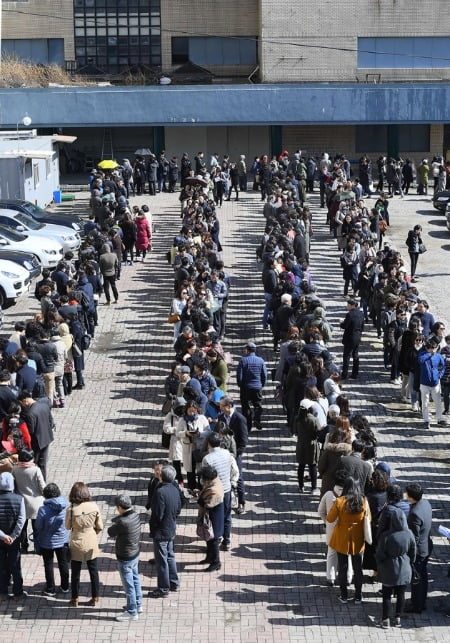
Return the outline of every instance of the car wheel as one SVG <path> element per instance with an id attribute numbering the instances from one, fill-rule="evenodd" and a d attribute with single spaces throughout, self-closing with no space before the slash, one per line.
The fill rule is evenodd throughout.
<path id="1" fill-rule="evenodd" d="M 4 308 L 8 307 L 6 305 L 6 297 L 3 288 L 0 288 L 0 308 L 4 309 Z"/>

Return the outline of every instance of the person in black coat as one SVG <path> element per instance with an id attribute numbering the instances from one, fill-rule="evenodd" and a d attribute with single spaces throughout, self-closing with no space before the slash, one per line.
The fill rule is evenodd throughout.
<path id="1" fill-rule="evenodd" d="M 224 422 L 231 431 L 234 437 L 237 452 L 236 461 L 239 471 L 239 479 L 237 485 L 238 506 L 235 510 L 237 514 L 242 514 L 245 510 L 245 482 L 243 476 L 243 455 L 248 443 L 248 430 L 247 421 L 244 415 L 237 410 L 232 399 L 226 395 L 220 401 L 220 412 L 217 418 L 219 422 Z"/>
<path id="2" fill-rule="evenodd" d="M 179 580 L 175 558 L 173 543 L 176 533 L 176 520 L 181 510 L 181 503 L 180 494 L 176 487 L 172 484 L 176 477 L 176 471 L 171 465 L 163 467 L 161 473 L 161 483 L 153 495 L 151 506 L 150 533 L 153 539 L 158 582 L 158 587 L 154 590 L 150 591 L 148 595 L 152 598 L 160 598 L 168 595 L 169 591 L 177 591 L 179 586 Z"/>
<path id="3" fill-rule="evenodd" d="M 11 403 L 16 401 L 17 397 L 16 393 L 12 390 L 10 386 L 10 382 L 11 376 L 8 370 L 0 370 L 0 423 L 8 414 Z"/>
<path id="4" fill-rule="evenodd" d="M 426 609 L 426 603 L 428 588 L 428 572 L 427 567 L 429 557 L 432 551 L 432 542 L 430 536 L 432 524 L 432 509 L 429 501 L 423 498 L 423 490 L 420 484 L 413 482 L 406 486 L 406 498 L 410 504 L 411 508 L 407 518 L 408 527 L 412 531 L 415 541 L 417 550 L 415 564 L 415 571 L 419 577 L 419 582 L 411 585 L 411 606 L 406 610 L 413 613 L 420 613 Z"/>
<path id="5" fill-rule="evenodd" d="M 359 346 L 364 328 L 364 316 L 363 311 L 359 310 L 357 302 L 353 299 L 349 299 L 347 303 L 347 314 L 344 320 L 340 325 L 344 331 L 342 341 L 344 347 L 343 356 L 342 379 L 346 379 L 348 374 L 350 355 L 353 361 L 351 379 L 357 379 L 359 370 Z"/>
<path id="6" fill-rule="evenodd" d="M 370 464 L 362 459 L 361 455 L 367 444 L 361 440 L 355 439 L 352 443 L 352 453 L 346 456 L 342 456 L 340 461 L 339 468 L 344 470 L 349 476 L 359 481 L 362 492 L 366 494 L 372 472 L 372 468 Z"/>
<path id="7" fill-rule="evenodd" d="M 131 500 L 128 495 L 122 494 L 116 497 L 115 503 L 118 514 L 112 521 L 112 525 L 108 529 L 108 536 L 115 538 L 115 550 L 117 563 L 127 600 L 126 610 L 115 617 L 117 621 L 137 620 L 138 614 L 142 607 L 142 592 L 138 569 L 140 549 L 141 525 L 139 515 L 133 510 Z"/>
<path id="8" fill-rule="evenodd" d="M 46 479 L 46 471 L 49 454 L 49 447 L 54 439 L 54 430 L 55 426 L 51 410 L 51 403 L 48 397 L 43 397 L 37 400 L 33 400 L 31 392 L 27 390 L 23 390 L 19 395 L 18 399 L 22 408 L 22 419 L 26 422 L 31 438 L 31 445 L 35 455 L 34 459 L 36 464 L 41 469 L 44 479 Z"/>

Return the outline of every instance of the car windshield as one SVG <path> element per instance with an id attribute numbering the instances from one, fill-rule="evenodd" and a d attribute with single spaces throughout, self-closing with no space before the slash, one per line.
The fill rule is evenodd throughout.
<path id="1" fill-rule="evenodd" d="M 13 230 L 2 225 L 0 225 L 0 237 L 2 237 L 8 240 L 9 241 L 18 242 L 26 240 L 27 236 L 19 232 Z"/>
<path id="2" fill-rule="evenodd" d="M 42 219 L 48 216 L 49 214 L 47 211 L 34 204 L 30 202 L 28 202 L 23 204 L 23 206 L 30 215 L 31 216 L 36 219 Z"/>
<path id="3" fill-rule="evenodd" d="M 30 230 L 39 230 L 45 227 L 45 224 L 36 221 L 30 216 L 20 212 L 17 212 L 14 217 L 17 221 Z"/>

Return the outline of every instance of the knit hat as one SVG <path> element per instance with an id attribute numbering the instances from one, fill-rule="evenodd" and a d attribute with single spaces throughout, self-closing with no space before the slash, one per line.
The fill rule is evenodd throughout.
<path id="1" fill-rule="evenodd" d="M 0 474 L 0 491 L 7 491 L 11 492 L 14 491 L 14 479 L 11 473 L 7 472 L 4 472 Z"/>

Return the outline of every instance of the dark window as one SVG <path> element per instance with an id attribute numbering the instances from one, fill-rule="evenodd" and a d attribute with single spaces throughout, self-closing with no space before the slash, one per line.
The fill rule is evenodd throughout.
<path id="1" fill-rule="evenodd" d="M 85 65 L 87 56 L 90 64 L 102 68 L 108 73 L 115 74 L 125 70 L 131 64 L 143 63 L 147 65 L 159 66 L 161 62 L 160 11 L 160 0 L 74 0 L 76 58 L 79 67 Z M 81 36 L 84 32 L 88 36 L 87 40 Z M 155 30 L 155 21 L 158 26 Z"/>
<path id="2" fill-rule="evenodd" d="M 355 150 L 357 153 L 380 152 L 386 152 L 388 147 L 388 132 L 387 125 L 362 125 L 356 126 L 355 145 Z M 400 152 L 424 152 L 430 149 L 430 125 L 398 125 L 398 148 Z"/>
<path id="3" fill-rule="evenodd" d="M 257 52 L 257 40 L 256 36 L 242 37 L 172 37 L 172 64 L 186 63 L 189 60 L 194 63 L 200 65 L 253 65 L 257 64 L 258 57 Z"/>

